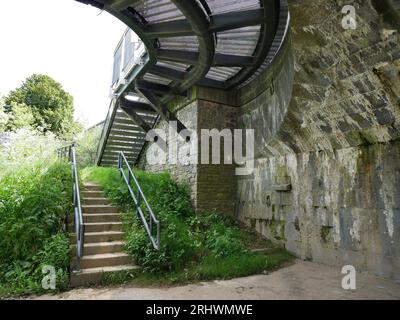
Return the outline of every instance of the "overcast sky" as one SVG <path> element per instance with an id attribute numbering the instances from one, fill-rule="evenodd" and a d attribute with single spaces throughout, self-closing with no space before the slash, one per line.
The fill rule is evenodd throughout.
<path id="1" fill-rule="evenodd" d="M 75 117 L 87 126 L 103 120 L 107 112 L 109 104 L 109 87 L 111 79 L 113 52 L 125 28 L 124 24 L 106 12 L 102 12 L 98 9 L 70 0 L 0 0 L 0 94 L 5 95 L 11 90 L 19 86 L 25 78 L 34 73 L 48 74 L 63 85 L 66 91 L 73 95 L 75 107 Z"/>

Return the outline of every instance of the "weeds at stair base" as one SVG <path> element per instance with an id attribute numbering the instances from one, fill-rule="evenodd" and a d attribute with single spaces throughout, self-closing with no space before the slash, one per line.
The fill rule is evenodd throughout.
<path id="1" fill-rule="evenodd" d="M 291 261 L 293 257 L 284 249 L 276 247 L 266 240 L 262 240 L 258 235 L 248 229 L 240 227 L 233 218 L 212 213 L 196 215 L 191 205 L 187 188 L 172 181 L 167 173 L 155 174 L 135 170 L 135 174 L 155 213 L 160 220 L 162 228 L 161 239 L 161 249 L 157 251 L 153 249 L 141 224 L 138 220 L 128 191 L 116 169 L 95 167 L 83 169 L 83 178 L 99 183 L 103 188 L 106 196 L 124 212 L 123 221 L 126 245 L 125 249 L 141 267 L 140 271 L 126 271 L 104 275 L 101 283 L 104 285 L 130 283 L 137 285 L 166 285 L 187 283 L 205 280 L 227 279 L 261 273 L 278 268 L 284 263 Z M 257 243 L 268 249 L 267 253 L 251 253 L 252 244 Z"/>

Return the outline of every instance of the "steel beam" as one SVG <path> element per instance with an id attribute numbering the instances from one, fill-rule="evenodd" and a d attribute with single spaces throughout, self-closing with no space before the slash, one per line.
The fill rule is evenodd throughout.
<path id="1" fill-rule="evenodd" d="M 176 81 L 183 81 L 183 80 L 185 76 L 185 72 L 183 72 L 170 68 L 162 66 L 156 65 L 150 69 L 150 73 L 151 73 L 164 78 Z"/>
<path id="2" fill-rule="evenodd" d="M 154 109 L 154 110 L 158 112 L 158 113 L 162 119 L 168 122 L 171 121 L 176 121 L 177 123 L 177 128 L 178 132 L 182 132 L 181 131 L 186 129 L 185 125 L 178 119 L 176 117 L 173 113 L 169 111 L 167 105 L 161 102 L 158 97 L 157 97 L 150 91 L 142 89 L 137 89 L 137 92 L 147 99 Z"/>
<path id="3" fill-rule="evenodd" d="M 260 25 L 268 21 L 269 16 L 265 14 L 263 8 L 258 9 L 248 10 L 237 12 L 232 12 L 214 15 L 210 16 L 211 23 L 205 32 L 213 33 L 240 28 L 248 26 Z M 144 29 L 145 34 L 150 38 L 165 38 L 169 37 L 192 36 L 196 35 L 196 32 L 192 29 L 189 17 L 188 19 L 184 19 L 148 24 Z M 189 3 L 191 2 L 185 0 Z"/>
<path id="4" fill-rule="evenodd" d="M 197 65 L 198 61 L 199 53 L 192 51 L 185 51 L 165 49 L 158 49 L 157 54 L 158 60 L 169 61 L 189 64 L 190 65 Z M 249 66 L 254 65 L 254 57 L 250 56 L 242 56 L 226 54 L 215 53 L 213 62 L 211 66 L 218 67 L 238 67 Z"/>
<path id="5" fill-rule="evenodd" d="M 144 80 L 140 79 L 136 79 L 134 84 L 135 88 L 149 90 L 155 92 L 155 93 L 164 95 L 166 94 L 170 94 L 178 96 L 186 97 L 187 96 L 187 92 L 182 92 L 173 89 L 168 86 L 151 82 Z"/>

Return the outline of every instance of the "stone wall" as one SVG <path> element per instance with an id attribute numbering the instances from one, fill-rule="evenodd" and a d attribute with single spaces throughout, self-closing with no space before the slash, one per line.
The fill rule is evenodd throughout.
<path id="1" fill-rule="evenodd" d="M 277 110 L 272 101 L 267 107 L 261 102 L 241 108 L 239 120 L 247 127 L 257 127 L 256 143 L 260 146 L 256 155 L 256 169 L 253 176 L 239 178 L 236 212 L 238 218 L 257 229 L 263 235 L 285 246 L 299 257 L 333 265 L 353 264 L 356 268 L 370 271 L 381 275 L 400 278 L 400 97 L 400 50 L 398 9 L 399 1 L 375 1 L 291 0 L 290 4 L 292 44 L 295 58 L 295 75 L 292 97 L 282 120 L 282 112 L 277 112 L 278 130 L 269 110 Z M 356 30 L 344 30 L 341 26 L 342 15 L 341 8 L 349 3 L 356 7 L 358 25 Z M 265 81 L 257 78 L 256 83 Z"/>
<path id="2" fill-rule="evenodd" d="M 255 129 L 255 172 L 248 176 L 236 177 L 232 166 L 215 166 L 207 165 L 150 167 L 142 160 L 143 166 L 153 171 L 169 170 L 174 177 L 191 185 L 194 204 L 200 211 L 215 210 L 222 212 L 234 212 L 237 218 L 252 226 L 260 233 L 287 248 L 299 257 L 340 267 L 346 264 L 381 275 L 400 278 L 400 43 L 399 35 L 400 19 L 400 0 L 290 0 L 291 26 L 290 34 L 271 67 L 252 82 L 239 90 L 227 92 L 202 88 L 192 88 L 191 97 L 175 101 L 170 107 L 175 108 L 179 119 L 189 127 L 198 131 L 203 128 L 232 128 Z M 343 16 L 340 9 L 347 4 L 355 5 L 357 16 L 357 29 L 344 31 L 341 24 Z"/>

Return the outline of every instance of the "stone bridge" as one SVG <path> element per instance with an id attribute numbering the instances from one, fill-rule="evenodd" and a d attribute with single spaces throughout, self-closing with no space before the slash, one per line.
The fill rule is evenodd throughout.
<path id="1" fill-rule="evenodd" d="M 139 38 L 145 49 L 139 59 L 131 65 L 128 53 L 134 51 L 125 37 L 116 51 L 115 78 L 113 84 L 113 98 L 99 148 L 98 165 L 115 165 L 115 152 L 132 150 L 130 160 L 148 171 L 168 170 L 177 179 L 190 185 L 194 204 L 199 212 L 214 210 L 221 213 L 231 214 L 301 258 L 337 266 L 348 264 L 379 275 L 400 278 L 400 25 L 400 1 L 396 0 L 183 0 L 77 0 L 109 12 L 127 24 Z M 179 131 L 187 128 L 199 133 L 201 129 L 255 129 L 254 173 L 246 176 L 235 176 L 235 165 L 189 164 L 154 165 L 149 163 L 145 151 L 152 145 L 143 139 L 152 128 L 167 128 L 167 121 L 177 121 Z M 355 29 L 345 29 L 342 23 L 349 13 L 341 10 L 347 4 L 355 8 Z M 176 137 L 181 157 L 185 155 L 187 140 Z"/>

